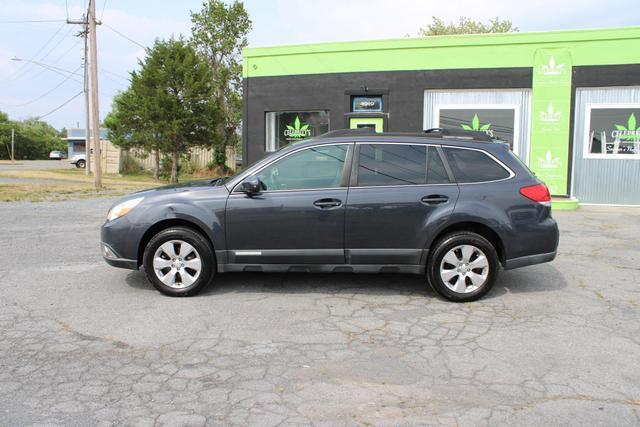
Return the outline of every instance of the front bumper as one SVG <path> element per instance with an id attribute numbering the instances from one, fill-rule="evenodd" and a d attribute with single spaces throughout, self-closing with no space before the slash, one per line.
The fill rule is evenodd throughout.
<path id="1" fill-rule="evenodd" d="M 134 260 L 120 257 L 107 243 L 101 242 L 101 249 L 103 257 L 106 263 L 110 265 L 115 267 L 134 270 L 138 270 L 138 264 L 137 260 Z"/>
<path id="2" fill-rule="evenodd" d="M 138 270 L 138 245 L 140 241 L 142 230 L 126 219 L 128 218 L 121 218 L 114 221 L 106 222 L 101 228 L 101 252 L 104 259 L 111 266 L 128 269 Z"/>

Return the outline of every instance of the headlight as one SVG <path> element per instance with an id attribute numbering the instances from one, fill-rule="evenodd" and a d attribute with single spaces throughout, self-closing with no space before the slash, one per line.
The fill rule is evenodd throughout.
<path id="1" fill-rule="evenodd" d="M 138 198 L 130 199 L 115 206 L 110 209 L 107 216 L 107 221 L 111 221 L 116 219 L 125 215 L 138 205 L 144 198 L 140 197 Z"/>

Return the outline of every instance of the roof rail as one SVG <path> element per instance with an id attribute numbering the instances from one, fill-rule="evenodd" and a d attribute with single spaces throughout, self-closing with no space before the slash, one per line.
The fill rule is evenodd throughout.
<path id="1" fill-rule="evenodd" d="M 323 134 L 317 136 L 316 138 L 326 138 L 346 136 L 354 136 L 363 135 L 376 134 L 375 129 L 371 128 L 357 128 L 355 129 L 339 129 L 327 132 Z"/>
<path id="2" fill-rule="evenodd" d="M 430 136 L 445 138 L 450 138 L 480 141 L 493 142 L 495 138 L 493 138 L 484 132 L 480 131 L 472 131 L 460 129 L 451 129 L 435 128 L 431 128 L 424 131 L 424 133 Z"/>
<path id="3" fill-rule="evenodd" d="M 316 136 L 315 138 L 350 137 L 351 136 L 366 136 L 371 135 L 388 136 L 426 137 L 448 139 L 454 139 L 474 141 L 491 142 L 496 140 L 484 132 L 480 131 L 469 131 L 461 129 L 451 129 L 433 128 L 426 130 L 421 133 L 408 133 L 388 132 L 378 133 L 372 128 L 358 128 L 356 129 L 341 129 L 335 130 Z"/>

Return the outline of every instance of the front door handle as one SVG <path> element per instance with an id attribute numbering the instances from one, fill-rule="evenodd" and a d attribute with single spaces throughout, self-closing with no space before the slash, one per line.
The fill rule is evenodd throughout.
<path id="1" fill-rule="evenodd" d="M 328 209 L 341 206 L 342 203 L 341 200 L 329 198 L 324 198 L 326 199 L 320 199 L 314 202 L 313 204 L 317 207 L 323 209 Z"/>
<path id="2" fill-rule="evenodd" d="M 449 198 L 447 196 L 443 195 L 429 195 L 429 196 L 422 197 L 421 202 L 427 204 L 440 204 L 448 202 Z"/>

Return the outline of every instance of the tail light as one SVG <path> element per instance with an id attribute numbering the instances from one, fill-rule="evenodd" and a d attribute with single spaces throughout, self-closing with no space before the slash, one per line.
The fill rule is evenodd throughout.
<path id="1" fill-rule="evenodd" d="M 545 205 L 550 207 L 551 201 L 551 197 L 548 189 L 545 184 L 539 184 L 523 187 L 520 190 L 520 194 L 527 198 L 531 200 Z"/>

